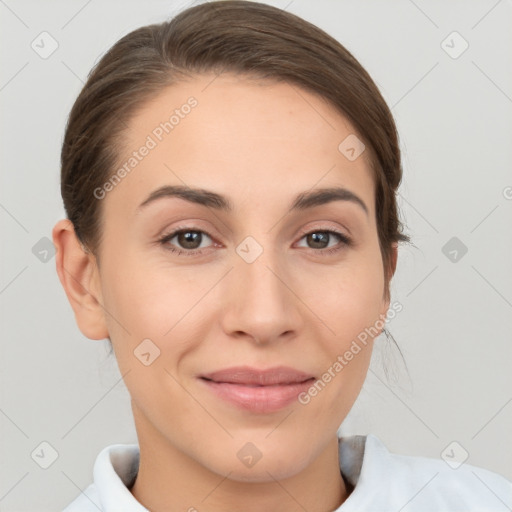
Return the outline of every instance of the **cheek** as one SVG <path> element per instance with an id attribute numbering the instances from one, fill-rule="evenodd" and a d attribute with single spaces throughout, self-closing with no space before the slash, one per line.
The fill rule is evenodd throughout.
<path id="1" fill-rule="evenodd" d="M 358 395 L 366 377 L 371 358 L 374 338 L 378 335 L 383 325 L 381 316 L 383 301 L 383 278 L 379 264 L 363 264 L 350 267 L 350 272 L 339 272 L 337 281 L 330 284 L 328 291 L 315 299 L 315 303 L 320 309 L 320 316 L 328 327 L 327 334 L 318 339 L 323 345 L 322 350 L 325 355 L 322 374 L 316 390 L 312 390 L 313 395 L 310 399 L 315 401 L 315 414 L 328 416 L 334 425 L 345 417 Z"/>
<path id="2" fill-rule="evenodd" d="M 141 355 L 149 352 L 148 358 L 152 360 L 151 369 L 163 371 L 164 367 L 173 373 L 182 358 L 189 352 L 199 346 L 201 338 L 201 319 L 206 313 L 205 308 L 211 307 L 211 302 L 204 300 L 214 276 L 207 281 L 192 277 L 191 272 L 184 269 L 171 268 L 163 263 L 148 262 L 146 258 L 132 257 L 125 257 L 122 261 L 110 260 L 110 265 L 105 265 L 104 282 L 104 304 L 109 332 L 119 366 L 123 371 L 134 370 L 133 374 L 139 372 L 141 365 Z"/>
<path id="3" fill-rule="evenodd" d="M 193 267 L 173 267 L 164 259 L 150 261 L 135 252 L 131 255 L 126 249 L 121 260 L 113 256 L 105 261 L 103 298 L 111 339 L 117 332 L 122 338 L 133 337 L 132 343 L 139 343 L 145 338 L 165 341 L 181 330 L 179 322 L 190 323 L 192 317 L 199 319 L 213 314 L 211 301 L 207 297 L 211 288 L 225 272 L 225 268 L 209 267 L 206 272 Z M 304 302 L 325 325 L 337 348 L 376 321 L 382 306 L 383 282 L 382 265 L 374 251 L 359 251 L 338 266 L 317 266 L 313 272 L 312 265 L 294 269 L 296 280 L 293 287 Z"/>
<path id="4" fill-rule="evenodd" d="M 362 256 L 356 264 L 350 265 L 319 280 L 315 281 L 315 294 L 310 295 L 310 302 L 314 305 L 314 309 L 330 329 L 333 341 L 340 348 L 366 328 L 374 324 L 379 318 L 383 305 L 384 280 L 380 261 L 371 255 L 368 259 Z M 318 288 L 321 283 L 322 289 Z"/>
<path id="5" fill-rule="evenodd" d="M 184 272 L 152 265 L 140 258 L 134 257 L 112 262 L 105 272 L 105 292 L 104 296 L 105 306 L 109 312 L 125 325 L 126 329 L 131 333 L 148 337 L 162 337 L 183 317 L 204 292 L 199 283 L 191 281 Z"/>

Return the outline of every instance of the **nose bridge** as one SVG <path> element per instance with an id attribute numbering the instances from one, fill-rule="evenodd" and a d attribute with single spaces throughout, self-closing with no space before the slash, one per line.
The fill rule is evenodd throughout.
<path id="1" fill-rule="evenodd" d="M 298 326 L 299 314 L 293 294 L 287 285 L 291 274 L 281 265 L 284 256 L 271 248 L 270 243 L 271 237 L 266 238 L 267 244 L 258 242 L 252 237 L 247 237 L 236 248 L 233 270 L 230 281 L 230 289 L 225 296 L 228 301 L 224 328 L 232 333 L 236 331 L 243 332 L 256 339 L 261 343 L 270 341 L 291 330 L 296 330 Z"/>

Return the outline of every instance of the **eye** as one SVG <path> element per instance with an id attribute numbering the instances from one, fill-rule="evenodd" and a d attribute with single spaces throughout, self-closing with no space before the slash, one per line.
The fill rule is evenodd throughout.
<path id="1" fill-rule="evenodd" d="M 201 242 L 203 241 L 204 235 L 211 239 L 209 234 L 202 230 L 190 228 L 179 228 L 171 233 L 163 236 L 159 241 L 165 248 L 171 252 L 181 255 L 193 256 L 195 255 L 202 254 L 204 247 L 200 249 Z M 169 243 L 175 238 L 177 238 L 177 242 L 182 246 L 184 250 L 175 247 Z"/>
<path id="2" fill-rule="evenodd" d="M 205 236 L 210 239 L 212 238 L 207 232 L 199 229 L 181 227 L 159 239 L 159 243 L 171 252 L 180 255 L 193 256 L 203 254 L 206 248 L 201 246 Z M 331 229 L 327 230 L 322 230 L 319 229 L 302 234 L 301 240 L 306 238 L 308 243 L 313 243 L 312 251 L 321 255 L 329 255 L 340 251 L 344 248 L 352 245 L 352 240 L 344 234 Z M 328 244 L 333 234 L 339 241 L 335 247 L 328 248 Z M 174 238 L 181 247 L 177 247 L 170 243 Z"/>
<path id="3" fill-rule="evenodd" d="M 301 239 L 306 238 L 308 243 L 312 243 L 313 247 L 320 250 L 314 251 L 322 255 L 329 255 L 338 252 L 344 248 L 352 245 L 352 240 L 344 234 L 334 230 L 321 230 L 317 229 L 304 234 Z M 324 245 L 332 239 L 332 234 L 341 242 L 331 248 L 328 248 Z"/>

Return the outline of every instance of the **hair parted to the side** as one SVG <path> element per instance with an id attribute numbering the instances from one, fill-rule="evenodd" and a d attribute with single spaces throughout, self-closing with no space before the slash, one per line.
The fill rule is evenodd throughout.
<path id="1" fill-rule="evenodd" d="M 373 80 L 362 66 L 342 44 L 314 25 L 293 14 L 266 4 L 241 0 L 209 1 L 186 9 L 169 21 L 142 27 L 131 32 L 117 41 L 93 68 L 69 115 L 61 152 L 61 191 L 66 212 L 83 247 L 97 256 L 102 242 L 102 201 L 94 196 L 94 190 L 104 184 L 116 170 L 128 121 L 141 106 L 164 88 L 199 74 L 229 72 L 268 80 L 286 82 L 315 94 L 324 99 L 351 122 L 369 152 L 375 184 L 376 220 L 384 270 L 386 294 L 389 299 L 389 282 L 392 276 L 391 261 L 392 245 L 397 242 L 409 242 L 410 238 L 402 232 L 402 225 L 399 219 L 396 193 L 403 176 L 398 135 L 392 114 Z"/>

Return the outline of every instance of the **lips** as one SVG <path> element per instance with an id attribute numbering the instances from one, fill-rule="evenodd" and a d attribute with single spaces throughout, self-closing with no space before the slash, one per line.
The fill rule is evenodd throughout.
<path id="1" fill-rule="evenodd" d="M 297 400 L 298 395 L 308 389 L 316 378 L 310 374 L 288 367 L 283 366 L 262 370 L 245 366 L 243 367 L 234 367 L 206 374 L 200 376 L 200 380 L 214 396 L 231 405 L 243 410 L 255 413 L 270 413 L 278 411 L 290 405 Z"/>
<path id="2" fill-rule="evenodd" d="M 233 367 L 203 375 L 200 377 L 215 382 L 238 384 L 250 386 L 267 386 L 293 384 L 300 383 L 313 378 L 314 376 L 287 366 L 281 366 L 262 370 L 258 370 L 247 366 L 241 366 L 237 367 Z"/>

